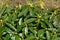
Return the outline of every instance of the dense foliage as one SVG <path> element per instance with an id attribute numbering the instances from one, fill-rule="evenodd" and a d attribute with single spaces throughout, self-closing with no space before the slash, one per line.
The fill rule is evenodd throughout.
<path id="1" fill-rule="evenodd" d="M 20 6 L 22 5 L 17 6 L 13 6 L 3 5 L 0 6 L 0 40 L 60 40 L 60 8 L 55 9 L 53 8 L 48 9 L 46 10 L 39 8 L 35 6 L 33 6 L 30 4 L 31 5 L 26 5 Z"/>

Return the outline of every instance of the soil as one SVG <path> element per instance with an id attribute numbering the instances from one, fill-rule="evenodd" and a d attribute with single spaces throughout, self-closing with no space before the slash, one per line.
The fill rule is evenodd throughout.
<path id="1" fill-rule="evenodd" d="M 56 6 L 60 7 L 60 0 L 43 0 L 45 3 L 47 8 L 48 7 L 52 7 Z M 20 4 L 25 4 L 27 2 L 24 0 L 7 0 L 7 4 L 17 5 Z M 1 3 L 3 0 L 0 0 Z"/>

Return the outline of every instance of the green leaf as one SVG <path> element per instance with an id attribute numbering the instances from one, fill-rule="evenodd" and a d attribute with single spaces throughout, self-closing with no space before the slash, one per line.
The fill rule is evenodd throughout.
<path id="1" fill-rule="evenodd" d="M 41 25 L 41 27 L 46 28 L 47 28 L 46 24 L 45 23 L 40 21 Z"/>
<path id="2" fill-rule="evenodd" d="M 38 30 L 38 37 L 39 37 L 43 36 L 45 32 L 44 32 L 43 28 L 42 30 Z"/>
<path id="3" fill-rule="evenodd" d="M 34 14 L 33 8 L 29 8 L 30 14 L 29 12 L 30 16 L 35 17 L 35 12 Z"/>
<path id="4" fill-rule="evenodd" d="M 12 30 L 6 27 L 5 30 L 6 32 L 10 34 L 14 33 Z"/>
<path id="5" fill-rule="evenodd" d="M 55 16 L 53 15 L 51 15 L 49 21 L 50 22 L 52 22 L 54 20 Z"/>
<path id="6" fill-rule="evenodd" d="M 27 19 L 24 23 L 30 23 L 36 21 L 36 18 L 29 18 L 31 19 Z"/>
<path id="7" fill-rule="evenodd" d="M 26 8 L 22 10 L 23 11 L 19 13 L 18 17 L 20 17 L 24 15 L 25 17 L 27 15 L 28 9 L 29 8 Z"/>
<path id="8" fill-rule="evenodd" d="M 5 40 L 10 40 L 10 35 L 8 33 L 4 39 Z"/>
<path id="9" fill-rule="evenodd" d="M 22 18 L 20 18 L 19 21 L 19 25 L 22 25 Z"/>
<path id="10" fill-rule="evenodd" d="M 29 34 L 25 40 L 35 40 L 35 38 L 31 32 L 30 36 Z"/>
<path id="11" fill-rule="evenodd" d="M 6 25 L 11 28 L 15 31 L 17 31 L 15 27 L 9 23 L 5 22 Z"/>
<path id="12" fill-rule="evenodd" d="M 34 34 L 35 34 L 35 30 L 34 32 L 33 27 L 29 27 L 29 30 Z"/>
<path id="13" fill-rule="evenodd" d="M 46 24 L 49 26 L 47 27 L 53 28 L 53 24 L 47 20 L 43 21 L 47 23 Z"/>
<path id="14" fill-rule="evenodd" d="M 12 15 L 12 21 L 16 21 L 17 17 L 17 15 Z"/>
<path id="15" fill-rule="evenodd" d="M 47 40 L 50 40 L 50 36 L 49 31 L 46 31 L 46 34 Z"/>
<path id="16" fill-rule="evenodd" d="M 5 30 L 5 27 L 4 26 L 0 26 L 0 36 L 2 36 L 2 34 Z"/>
<path id="17" fill-rule="evenodd" d="M 23 25 L 19 25 L 18 27 L 17 25 L 17 32 L 21 31 L 24 26 Z"/>
<path id="18" fill-rule="evenodd" d="M 6 21 L 11 22 L 12 19 L 11 16 L 7 16 L 5 20 Z"/>
<path id="19" fill-rule="evenodd" d="M 28 27 L 25 27 L 25 36 L 28 32 Z"/>
<path id="20" fill-rule="evenodd" d="M 15 35 L 15 40 L 21 40 L 19 36 L 17 35 Z"/>

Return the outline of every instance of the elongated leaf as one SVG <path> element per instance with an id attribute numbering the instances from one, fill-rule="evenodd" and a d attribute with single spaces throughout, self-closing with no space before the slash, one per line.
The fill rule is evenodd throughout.
<path id="1" fill-rule="evenodd" d="M 30 23 L 35 21 L 37 19 L 35 18 L 29 18 L 31 19 L 27 19 L 24 23 Z"/>
<path id="2" fill-rule="evenodd" d="M 28 11 L 28 8 L 25 9 L 23 9 L 21 13 L 19 13 L 18 17 L 20 17 L 24 15 L 25 17 Z"/>
<path id="3" fill-rule="evenodd" d="M 5 27 L 4 26 L 0 26 L 0 36 L 2 36 L 2 34 L 5 30 Z"/>
<path id="4" fill-rule="evenodd" d="M 20 18 L 19 23 L 20 26 L 22 23 L 22 18 Z"/>
<path id="5" fill-rule="evenodd" d="M 28 27 L 25 27 L 25 36 L 28 32 Z"/>
<path id="6" fill-rule="evenodd" d="M 46 34 L 47 40 L 50 40 L 50 35 L 48 31 L 46 31 Z"/>
<path id="7" fill-rule="evenodd" d="M 12 30 L 6 27 L 5 30 L 6 32 L 11 34 L 14 33 Z"/>
<path id="8" fill-rule="evenodd" d="M 5 22 L 5 24 L 14 30 L 17 31 L 16 28 L 9 23 Z"/>
<path id="9" fill-rule="evenodd" d="M 4 39 L 5 40 L 10 40 L 10 35 L 8 33 Z"/>
<path id="10" fill-rule="evenodd" d="M 39 30 L 38 33 L 39 38 L 40 37 L 44 35 L 44 30 Z"/>
<path id="11" fill-rule="evenodd" d="M 41 27 L 46 28 L 47 28 L 46 24 L 43 22 L 39 22 L 41 23 Z"/>
<path id="12" fill-rule="evenodd" d="M 45 20 L 46 24 L 51 28 L 53 28 L 52 22 L 51 24 L 48 20 Z"/>
<path id="13" fill-rule="evenodd" d="M 17 35 L 15 35 L 15 40 L 21 40 L 19 36 Z"/>
<path id="14" fill-rule="evenodd" d="M 23 25 L 19 25 L 18 27 L 17 25 L 17 32 L 21 31 L 24 26 Z"/>

